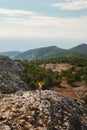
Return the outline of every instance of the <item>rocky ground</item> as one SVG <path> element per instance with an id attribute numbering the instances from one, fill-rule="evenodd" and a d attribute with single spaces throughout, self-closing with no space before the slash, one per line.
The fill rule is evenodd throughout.
<path id="1" fill-rule="evenodd" d="M 67 70 L 71 68 L 73 66 L 67 63 L 63 63 L 57 64 L 59 63 L 55 64 L 49 63 L 45 65 L 46 70 L 47 69 L 50 68 L 51 69 L 55 72 L 56 71 L 61 72 L 63 70 Z M 44 66 L 43 64 L 42 67 Z"/>
<path id="2" fill-rule="evenodd" d="M 78 81 L 72 84 L 75 86 L 73 86 L 67 83 L 67 81 L 65 77 L 62 77 L 61 84 L 61 88 L 59 87 L 53 86 L 52 89 L 53 90 L 63 95 L 73 99 L 84 99 L 86 97 L 87 93 L 87 84 L 83 81 L 79 81 L 78 83 Z M 49 64 L 43 64 L 39 66 L 44 67 L 47 69 L 49 68 L 53 70 L 54 72 L 57 71 L 58 71 L 60 74 L 63 69 L 64 71 L 70 69 L 72 66 L 73 68 L 73 66 L 67 63 L 55 63 L 57 64 L 53 63 L 55 64 L 51 63 L 47 63 Z M 79 67 L 76 68 L 79 69 Z M 75 65 L 74 67 L 76 67 Z"/>
<path id="3" fill-rule="evenodd" d="M 37 91 L 31 91 L 23 92 L 21 91 L 14 94 L 9 95 L 5 95 L 5 97 L 4 98 L 2 94 L 0 97 L 0 130 L 87 130 L 87 107 L 82 103 L 78 101 L 74 101 L 55 92 L 47 90 L 43 90 L 40 96 Z"/>
<path id="4" fill-rule="evenodd" d="M 77 99 L 82 100 L 86 97 L 87 93 L 87 84 L 83 81 L 84 82 L 80 81 L 82 82 L 77 82 L 74 84 L 78 86 L 77 87 L 73 87 L 67 83 L 66 79 L 64 78 L 63 77 L 61 84 L 62 87 L 61 88 L 55 87 L 54 87 L 51 89 L 63 95 L 73 99 Z"/>

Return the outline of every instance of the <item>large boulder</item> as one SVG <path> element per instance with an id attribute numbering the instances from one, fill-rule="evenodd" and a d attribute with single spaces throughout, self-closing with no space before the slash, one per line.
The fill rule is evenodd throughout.
<path id="1" fill-rule="evenodd" d="M 47 90 L 45 90 L 41 92 L 41 95 L 39 95 L 39 93 L 35 91 L 19 92 L 18 92 L 14 94 L 8 95 L 0 100 L 0 130 L 87 130 L 87 109 L 83 104 L 78 101 L 74 101 L 67 98 L 55 92 Z"/>
<path id="2" fill-rule="evenodd" d="M 29 90 L 28 86 L 26 85 L 18 75 L 17 73 L 18 71 L 22 71 L 23 69 L 22 65 L 18 62 L 16 61 L 14 61 L 8 58 L 9 57 L 0 56 L 0 92 L 3 93 L 11 93 L 15 92 L 19 90 Z"/>

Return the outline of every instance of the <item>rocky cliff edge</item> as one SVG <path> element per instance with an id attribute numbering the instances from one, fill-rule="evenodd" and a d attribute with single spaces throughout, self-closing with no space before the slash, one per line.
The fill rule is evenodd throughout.
<path id="1" fill-rule="evenodd" d="M 18 75 L 17 72 L 23 70 L 23 68 L 21 64 L 19 62 L 11 60 L 10 58 L 4 56 L 0 56 L 0 93 L 13 93 L 19 90 L 29 90 L 29 86 L 28 88 L 27 83 L 26 85 Z"/>

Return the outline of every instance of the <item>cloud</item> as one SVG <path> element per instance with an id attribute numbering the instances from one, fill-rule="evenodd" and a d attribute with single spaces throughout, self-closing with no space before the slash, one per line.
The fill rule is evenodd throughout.
<path id="1" fill-rule="evenodd" d="M 87 22 L 87 16 L 81 16 L 77 18 L 65 18 L 53 17 L 43 16 L 35 15 L 30 16 L 32 17 L 20 18 L 12 17 L 4 18 L 1 20 L 0 21 L 0 36 L 3 37 L 19 37 L 24 38 L 40 38 L 47 39 L 51 38 L 56 39 L 60 38 L 61 39 L 76 39 L 87 40 Z"/>
<path id="2" fill-rule="evenodd" d="M 24 15 L 35 15 L 35 12 L 22 10 L 16 9 L 15 10 L 11 9 L 1 8 L 0 10 L 0 14 L 11 16 Z"/>
<path id="3" fill-rule="evenodd" d="M 51 4 L 55 7 L 56 7 L 67 10 L 74 10 L 87 9 L 87 0 L 67 0 L 64 2 L 57 3 Z"/>

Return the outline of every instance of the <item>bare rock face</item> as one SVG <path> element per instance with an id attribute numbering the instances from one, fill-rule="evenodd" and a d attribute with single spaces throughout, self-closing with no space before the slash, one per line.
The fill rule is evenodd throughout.
<path id="1" fill-rule="evenodd" d="M 39 93 L 35 91 L 19 92 L 18 92 L 14 94 L 8 95 L 0 100 L 0 130 L 87 130 L 87 108 L 84 107 L 80 102 L 76 102 L 65 97 L 55 92 L 47 90 L 41 92 L 41 95 L 37 94 Z"/>
<path id="2" fill-rule="evenodd" d="M 28 86 L 25 84 L 17 74 L 16 72 L 21 71 L 23 69 L 22 65 L 18 62 L 16 62 L 8 58 L 9 57 L 0 56 L 0 92 L 3 93 L 12 93 L 18 90 L 29 90 Z"/>

